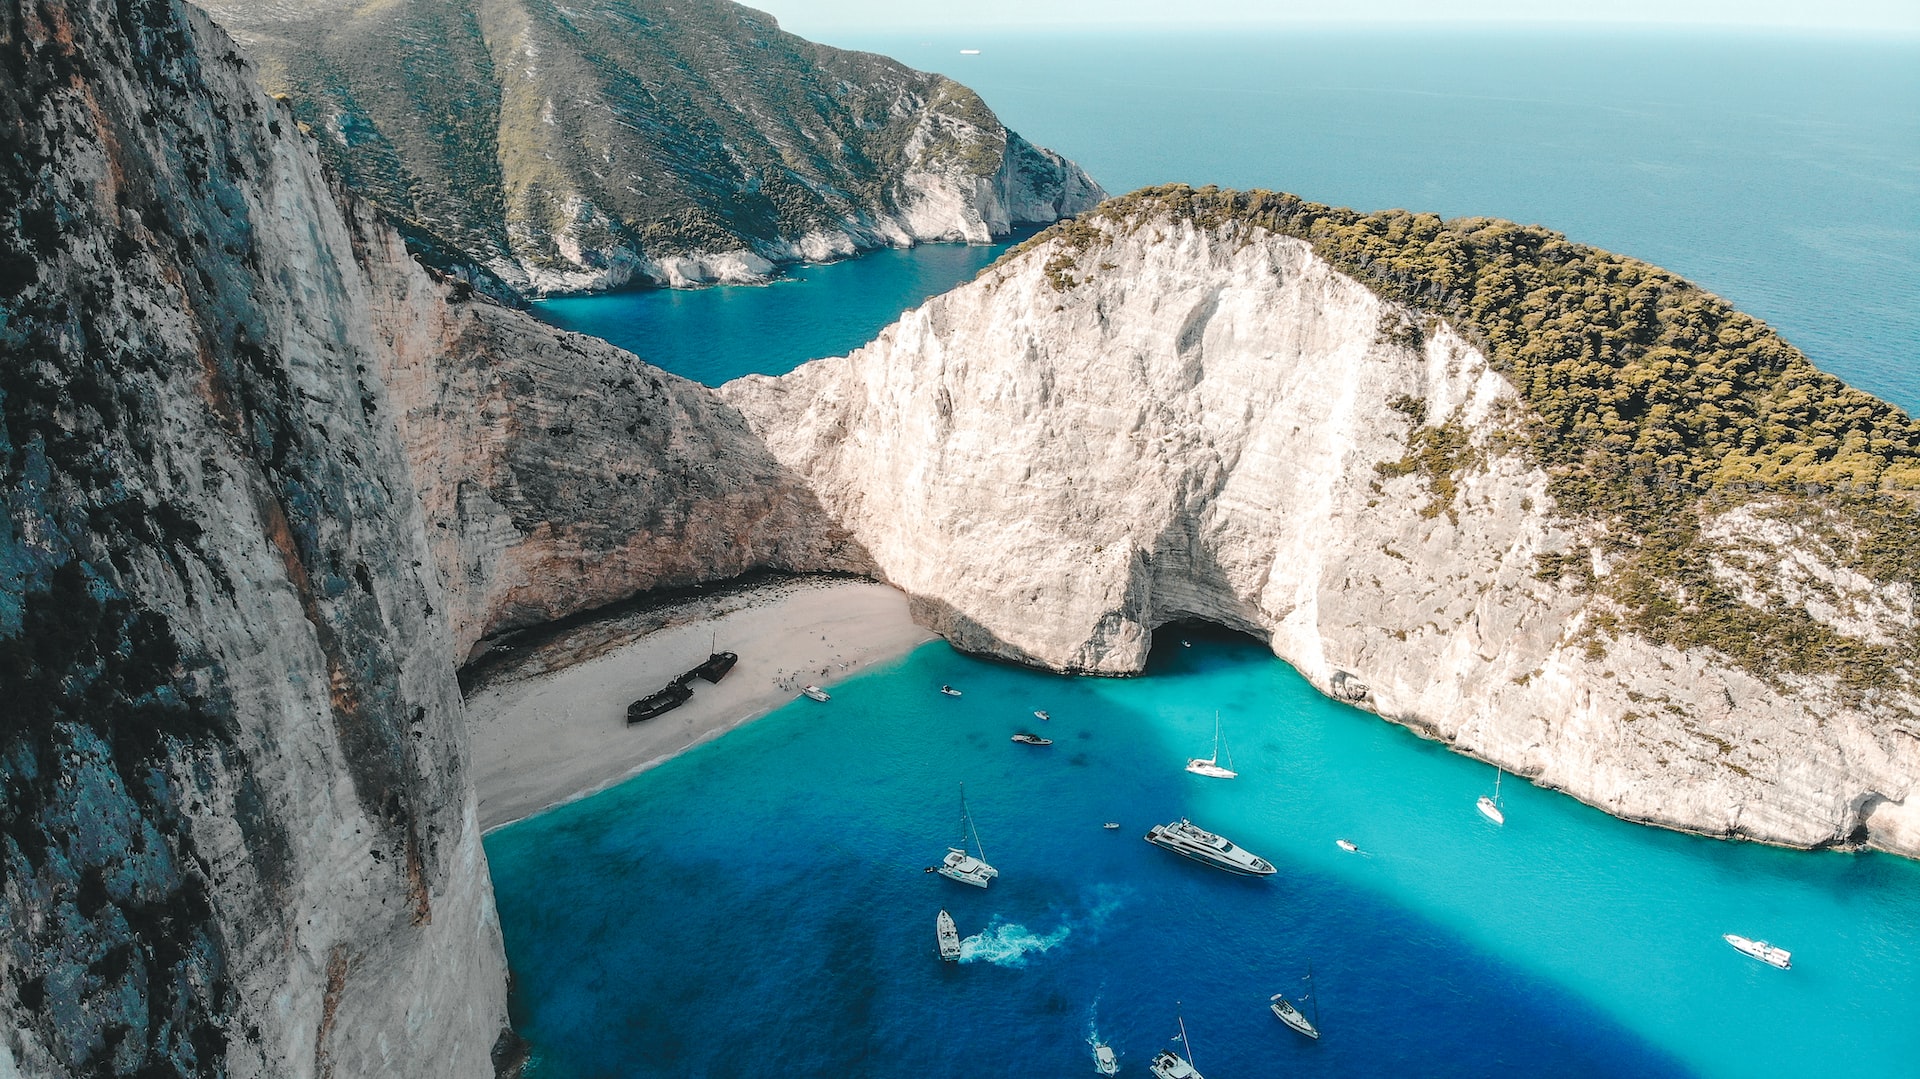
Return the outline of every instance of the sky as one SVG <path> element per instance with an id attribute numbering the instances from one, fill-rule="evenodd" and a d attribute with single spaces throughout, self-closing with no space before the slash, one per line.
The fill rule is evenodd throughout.
<path id="1" fill-rule="evenodd" d="M 787 30 L 804 35 L 828 32 L 1070 25 L 1078 28 L 1326 22 L 1580 22 L 1729 25 L 1759 28 L 1802 27 L 1836 30 L 1887 30 L 1920 34 L 1920 0 L 1438 0 L 1198 0 L 745 0 L 749 5 L 773 13 Z"/>

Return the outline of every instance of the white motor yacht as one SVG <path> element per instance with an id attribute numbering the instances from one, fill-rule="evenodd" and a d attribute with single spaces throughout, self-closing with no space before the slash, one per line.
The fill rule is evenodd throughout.
<path id="1" fill-rule="evenodd" d="M 1751 957 L 1783 970 L 1791 968 L 1791 952 L 1772 945 L 1765 941 L 1749 939 L 1739 934 L 1723 934 L 1723 938 L 1734 948 Z"/>
<path id="2" fill-rule="evenodd" d="M 961 941 L 954 921 L 948 911 L 941 909 L 936 920 L 936 927 L 939 955 L 942 960 L 950 962 L 957 961 L 961 954 Z"/>
<path id="3" fill-rule="evenodd" d="M 1119 1068 L 1117 1057 L 1114 1051 L 1110 1046 L 1103 1043 L 1095 1042 L 1092 1048 L 1097 1073 L 1102 1075 L 1109 1076 L 1117 1075 Z"/>
<path id="4" fill-rule="evenodd" d="M 1200 828 L 1184 818 L 1177 822 L 1154 826 L 1144 838 L 1149 842 L 1187 858 L 1241 875 L 1267 876 L 1275 873 L 1275 867 L 1269 862 L 1234 844 L 1223 837 Z"/>
<path id="5" fill-rule="evenodd" d="M 805 685 L 801 692 L 810 699 L 820 702 L 826 702 L 831 699 L 829 694 L 823 689 L 816 685 Z"/>

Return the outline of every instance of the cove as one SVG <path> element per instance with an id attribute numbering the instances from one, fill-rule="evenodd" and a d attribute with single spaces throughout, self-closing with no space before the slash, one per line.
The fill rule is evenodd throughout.
<path id="1" fill-rule="evenodd" d="M 969 658 L 938 642 L 837 685 L 828 704 L 803 700 L 607 791 L 491 833 L 487 841 L 514 987 L 514 1023 L 536 1048 L 530 1074 L 546 1079 L 648 1074 L 949 1076 L 1090 1074 L 1086 1037 L 1096 1028 L 1136 1076 L 1171 1035 L 1180 1001 L 1200 1069 L 1210 1076 L 1289 1074 L 1343 1076 L 1909 1074 L 1920 1044 L 1920 865 L 1882 855 L 1794 852 L 1681 835 L 1623 823 L 1556 793 L 1508 780 L 1504 829 L 1480 818 L 1473 801 L 1492 787 L 1492 769 L 1320 695 L 1255 641 L 1213 632 L 1166 630 L 1142 679 L 1071 679 Z M 1236 879 L 1142 843 L 1147 827 L 1183 816 L 1231 837 L 1279 867 L 1270 880 Z M 982 892 L 924 873 L 957 837 L 961 781 L 998 881 Z M 1268 994 L 1296 990 L 1311 960 L 1324 1039 L 1305 1042 L 1265 1012 Z M 1184 759 L 1209 752 L 1216 709 L 1241 778 L 1218 782 L 1184 773 Z M 1725 931 L 1767 937 L 1795 952 L 1793 970 L 1780 972 L 1735 953 L 1719 937 Z M 933 917 L 944 906 L 968 940 L 961 964 L 935 957 Z M 1015 746 L 1008 735 L 1029 726 L 1054 739 L 1050 748 Z"/>
<path id="2" fill-rule="evenodd" d="M 883 249 L 835 263 L 794 266 L 764 285 L 721 285 L 696 290 L 641 289 L 591 295 L 547 298 L 532 304 L 534 316 L 556 327 L 602 338 L 669 372 L 713 386 L 747 374 L 782 374 L 811 359 L 847 354 L 863 345 L 904 312 L 969 280 L 1008 248 L 1039 231 L 1023 227 L 990 245 L 926 244 L 904 249 Z"/>

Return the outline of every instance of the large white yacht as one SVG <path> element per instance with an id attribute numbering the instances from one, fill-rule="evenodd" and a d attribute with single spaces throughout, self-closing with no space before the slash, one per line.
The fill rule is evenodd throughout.
<path id="1" fill-rule="evenodd" d="M 1179 822 L 1155 826 L 1143 837 L 1149 842 L 1183 856 L 1237 874 L 1256 876 L 1266 876 L 1275 873 L 1275 867 L 1269 862 L 1234 844 L 1223 837 L 1199 828 L 1183 817 Z"/>

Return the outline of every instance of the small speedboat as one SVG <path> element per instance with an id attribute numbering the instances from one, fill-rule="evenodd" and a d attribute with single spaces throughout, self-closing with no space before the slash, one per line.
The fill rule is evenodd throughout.
<path id="1" fill-rule="evenodd" d="M 962 691 L 956 689 L 949 685 L 943 684 L 940 688 L 940 692 L 945 695 L 953 697 L 958 697 L 962 696 Z"/>
<path id="2" fill-rule="evenodd" d="M 938 914 L 936 924 L 939 957 L 944 961 L 953 962 L 959 960 L 961 953 L 961 941 L 954 921 L 948 911 L 941 909 Z"/>
<path id="3" fill-rule="evenodd" d="M 1052 744 L 1052 740 L 1027 732 L 1020 732 L 1011 736 L 1011 740 L 1017 743 L 1036 746 L 1047 746 Z"/>
<path id="4" fill-rule="evenodd" d="M 1103 828 L 1106 830 L 1116 830 L 1120 829 L 1121 825 L 1119 822 L 1115 821 L 1104 822 Z"/>
<path id="5" fill-rule="evenodd" d="M 1783 970 L 1790 969 L 1791 963 L 1791 953 L 1787 950 L 1772 945 L 1765 941 L 1749 939 L 1739 934 L 1723 934 L 1723 938 L 1737 950 L 1751 957 Z"/>
<path id="6" fill-rule="evenodd" d="M 1343 838 L 1337 840 L 1336 843 L 1339 848 L 1349 853 L 1359 853 L 1359 849 L 1356 844 L 1349 840 Z"/>
<path id="7" fill-rule="evenodd" d="M 1047 711 L 1043 710 L 1037 710 L 1032 713 L 1035 717 L 1043 721 L 1049 721 L 1051 717 Z"/>
<path id="8" fill-rule="evenodd" d="M 1106 1076 L 1112 1076 L 1117 1074 L 1119 1069 L 1117 1057 L 1114 1051 L 1109 1045 L 1094 1041 L 1092 1048 L 1097 1073 Z"/>
<path id="9" fill-rule="evenodd" d="M 803 687 L 802 692 L 806 697 L 819 702 L 826 702 L 831 699 L 829 694 L 823 689 L 815 685 L 808 685 Z"/>

